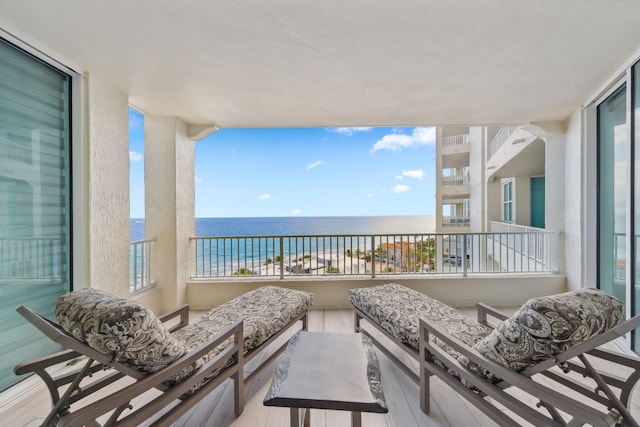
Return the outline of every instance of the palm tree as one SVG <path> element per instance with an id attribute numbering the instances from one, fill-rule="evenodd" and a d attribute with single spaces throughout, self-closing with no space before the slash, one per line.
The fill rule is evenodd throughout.
<path id="1" fill-rule="evenodd" d="M 235 276 L 251 276 L 254 274 L 252 270 L 243 267 L 232 274 Z"/>

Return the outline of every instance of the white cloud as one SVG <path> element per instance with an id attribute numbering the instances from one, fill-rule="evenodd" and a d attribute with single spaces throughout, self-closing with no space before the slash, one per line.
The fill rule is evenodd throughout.
<path id="1" fill-rule="evenodd" d="M 258 196 L 258 200 L 265 201 L 263 200 L 268 200 L 272 197 L 270 193 L 265 193 Z"/>
<path id="2" fill-rule="evenodd" d="M 201 184 L 203 181 L 200 177 L 196 176 L 195 177 L 195 183 L 197 184 Z"/>
<path id="3" fill-rule="evenodd" d="M 143 160 L 143 156 L 142 154 L 135 151 L 129 151 L 129 160 L 132 162 L 139 162 Z"/>
<path id="4" fill-rule="evenodd" d="M 400 175 L 396 175 L 394 178 L 396 179 L 394 180 L 402 180 L 403 178 L 404 177 Z"/>
<path id="5" fill-rule="evenodd" d="M 410 190 L 410 187 L 406 185 L 399 184 L 392 188 L 394 189 L 390 190 L 395 193 L 404 193 Z"/>
<path id="6" fill-rule="evenodd" d="M 414 170 L 405 170 L 403 169 L 402 175 L 405 176 L 418 179 L 423 179 L 425 175 L 425 173 L 422 169 Z"/>
<path id="7" fill-rule="evenodd" d="M 348 136 L 352 136 L 354 133 L 361 132 L 366 132 L 371 130 L 371 127 L 342 127 L 338 128 L 330 129 L 330 131 L 338 133 L 344 135 Z"/>
<path id="8" fill-rule="evenodd" d="M 291 212 L 291 215 L 299 215 L 303 213 L 298 209 L 297 208 L 295 209 Z"/>
<path id="9" fill-rule="evenodd" d="M 435 128 L 431 127 L 418 127 L 413 129 L 412 134 L 410 135 L 405 134 L 394 131 L 394 133 L 383 136 L 382 138 L 375 143 L 371 151 L 373 152 L 383 150 L 397 151 L 406 148 L 414 146 L 432 145 L 435 144 Z"/>
<path id="10" fill-rule="evenodd" d="M 313 169 L 319 166 L 324 164 L 324 162 L 319 160 L 307 165 L 306 169 L 309 170 Z"/>

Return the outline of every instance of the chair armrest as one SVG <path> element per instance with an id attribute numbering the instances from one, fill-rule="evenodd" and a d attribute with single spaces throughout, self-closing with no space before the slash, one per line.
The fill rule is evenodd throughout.
<path id="1" fill-rule="evenodd" d="M 81 354 L 73 350 L 65 350 L 60 352 L 18 364 L 14 369 L 14 374 L 19 375 L 34 372 L 38 372 L 54 365 L 68 361 L 76 358 L 82 356 Z"/>
<path id="2" fill-rule="evenodd" d="M 88 420 L 93 420 L 123 405 L 128 405 L 131 400 L 154 388 L 165 390 L 162 394 L 127 416 L 126 420 L 118 420 L 126 424 L 135 420 L 145 420 L 170 404 L 176 399 L 188 392 L 193 386 L 208 379 L 219 370 L 224 369 L 226 379 L 239 370 L 243 363 L 243 321 L 238 320 L 190 352 L 161 370 L 142 378 L 110 395 L 77 410 L 63 417 L 60 425 L 85 425 Z M 229 345 L 192 374 L 174 385 L 167 387 L 164 383 L 172 377 L 232 337 L 234 342 Z M 228 364 L 229 359 L 233 359 L 233 363 Z"/>
<path id="3" fill-rule="evenodd" d="M 159 316 L 159 320 L 164 323 L 174 318 L 179 316 L 181 318 L 177 324 L 168 327 L 169 332 L 174 332 L 188 325 L 189 323 L 189 305 L 183 305 L 163 315 Z"/>
<path id="4" fill-rule="evenodd" d="M 487 326 L 492 327 L 488 322 L 488 315 L 500 321 L 506 320 L 509 316 L 502 312 L 494 308 L 483 303 L 476 303 L 477 314 L 477 318 L 478 322 L 482 324 Z"/>
<path id="5" fill-rule="evenodd" d="M 515 403 L 511 394 L 507 394 L 503 389 L 511 386 L 519 389 L 547 404 L 573 415 L 580 414 L 580 419 L 585 423 L 593 425 L 601 425 L 603 413 L 586 404 L 565 395 L 520 373 L 514 371 L 494 362 L 449 334 L 435 324 L 420 318 L 420 347 L 421 354 L 425 351 L 422 347 L 431 353 L 432 357 L 441 361 L 447 368 L 441 368 L 427 357 L 421 357 L 421 371 L 425 365 L 431 366 L 430 371 L 451 385 L 453 378 L 453 372 L 486 395 L 491 397 L 504 404 L 516 403 L 511 409 L 535 418 L 540 417 L 541 414 L 522 402 Z M 455 350 L 483 369 L 487 370 L 502 380 L 499 384 L 494 384 L 485 378 L 476 374 L 462 365 L 454 358 L 438 346 L 434 345 L 428 337 L 432 334 Z M 456 379 L 452 382 L 457 384 L 461 387 L 465 387 Z"/>

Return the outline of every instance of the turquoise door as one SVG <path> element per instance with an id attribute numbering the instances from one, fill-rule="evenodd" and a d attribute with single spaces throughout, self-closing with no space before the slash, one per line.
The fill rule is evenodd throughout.
<path id="1" fill-rule="evenodd" d="M 531 212 L 531 227 L 545 228 L 545 177 L 533 177 L 530 182 Z"/>

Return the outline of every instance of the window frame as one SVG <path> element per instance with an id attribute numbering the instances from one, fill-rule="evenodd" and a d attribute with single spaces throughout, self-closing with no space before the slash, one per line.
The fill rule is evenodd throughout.
<path id="1" fill-rule="evenodd" d="M 502 217 L 502 221 L 506 223 L 512 224 L 514 219 L 514 205 L 513 184 L 514 180 L 512 178 L 502 181 L 502 209 L 501 213 Z M 507 219 L 506 213 L 508 208 L 509 214 Z M 508 188 L 508 194 L 509 198 L 507 200 L 507 186 Z"/>

